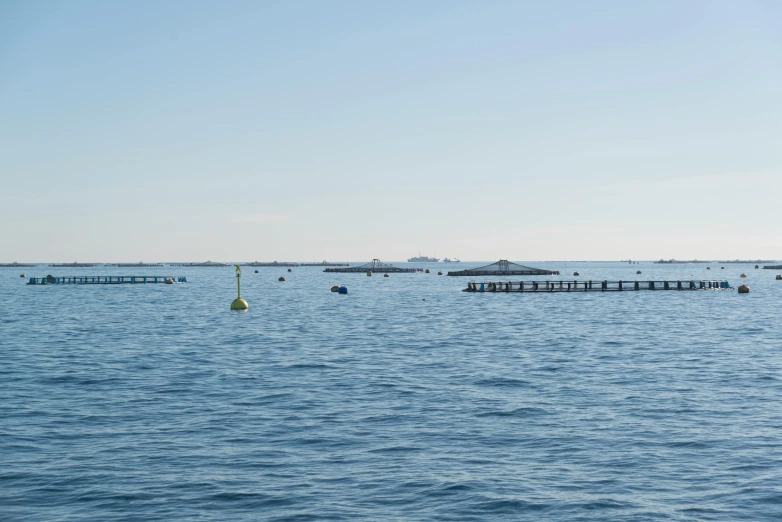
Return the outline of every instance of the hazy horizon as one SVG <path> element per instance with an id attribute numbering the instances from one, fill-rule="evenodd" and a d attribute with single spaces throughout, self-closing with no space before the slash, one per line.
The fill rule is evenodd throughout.
<path id="1" fill-rule="evenodd" d="M 780 223 L 782 106 L 782 3 L 766 1 L 488 3 L 450 2 L 377 4 L 354 2 L 246 2 L 76 3 L 7 1 L 0 4 L 0 221 L 2 262 L 101 262 L 241 260 L 403 260 L 418 254 L 467 260 L 782 259 Z"/>

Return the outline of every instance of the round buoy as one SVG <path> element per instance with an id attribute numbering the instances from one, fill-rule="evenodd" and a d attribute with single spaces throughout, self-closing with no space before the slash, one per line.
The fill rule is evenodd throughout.
<path id="1" fill-rule="evenodd" d="M 746 285 L 742 285 L 738 287 L 738 293 L 741 294 L 747 294 L 750 292 L 750 288 Z"/>
<path id="2" fill-rule="evenodd" d="M 260 272 L 257 270 L 255 270 L 256 275 L 258 273 Z"/>
<path id="3" fill-rule="evenodd" d="M 721 267 L 722 270 L 724 270 L 724 267 Z"/>
<path id="4" fill-rule="evenodd" d="M 430 273 L 430 271 L 431 270 L 427 269 L 426 268 L 425 273 L 429 274 L 427 273 Z"/>
<path id="5" fill-rule="evenodd" d="M 291 272 L 292 272 L 292 271 L 290 268 L 286 271 Z"/>
<path id="6" fill-rule="evenodd" d="M 438 271 L 438 274 L 436 275 L 441 276 L 443 275 L 443 272 L 442 271 Z"/>
<path id="7" fill-rule="evenodd" d="M 573 276 L 578 276 L 580 275 L 579 272 L 577 272 L 577 271 L 573 273 Z"/>
<path id="8" fill-rule="evenodd" d="M 710 270 L 710 267 L 706 267 L 707 270 Z"/>
<path id="9" fill-rule="evenodd" d="M 782 275 L 776 275 L 776 280 L 782 280 Z"/>
<path id="10" fill-rule="evenodd" d="M 642 273 L 639 269 L 637 272 L 636 270 L 636 274 L 639 275 Z"/>
<path id="11" fill-rule="evenodd" d="M 757 269 L 759 269 L 759 265 L 756 264 L 754 268 Z"/>
<path id="12" fill-rule="evenodd" d="M 387 278 L 390 277 L 388 273 L 385 273 L 384 276 L 385 277 Z"/>
<path id="13" fill-rule="evenodd" d="M 330 292 L 338 292 L 339 290 L 339 286 L 335 286 L 337 285 L 333 286 L 332 286 L 330 290 L 332 291 Z"/>
<path id="14" fill-rule="evenodd" d="M 246 300 L 242 299 L 240 291 L 241 269 L 240 265 L 235 265 L 236 276 L 237 280 L 237 297 L 231 304 L 230 309 L 239 311 L 248 310 L 249 306 Z"/>
<path id="15" fill-rule="evenodd" d="M 348 291 L 347 287 L 343 285 L 338 288 L 338 293 L 341 294 L 347 294 L 348 292 Z"/>
<path id="16" fill-rule="evenodd" d="M 423 297 L 423 301 L 426 301 L 425 297 L 424 299 Z"/>
<path id="17" fill-rule="evenodd" d="M 231 306 L 231 310 L 248 310 L 249 307 L 247 301 L 241 298 L 237 298 L 232 302 Z"/>
<path id="18" fill-rule="evenodd" d="M 747 278 L 747 275 L 744 273 L 743 273 L 739 276 L 742 278 Z"/>
<path id="19" fill-rule="evenodd" d="M 368 276 L 372 276 L 372 272 L 371 271 L 367 271 L 366 274 Z"/>
<path id="20" fill-rule="evenodd" d="M 281 277 L 277 280 L 281 282 L 283 282 L 287 280 L 283 277 Z"/>
<path id="21" fill-rule="evenodd" d="M 20 274 L 21 279 L 22 278 L 24 278 L 27 276 L 24 274 Z"/>
<path id="22" fill-rule="evenodd" d="M 169 278 L 165 280 L 165 284 L 174 284 L 174 283 L 173 279 Z"/>

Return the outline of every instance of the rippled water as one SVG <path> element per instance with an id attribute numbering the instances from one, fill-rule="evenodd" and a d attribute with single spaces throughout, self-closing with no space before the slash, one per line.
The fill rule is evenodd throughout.
<path id="1" fill-rule="evenodd" d="M 750 296 L 731 291 L 550 294 L 470 294 L 461 292 L 468 279 L 421 274 L 393 274 L 389 277 L 323 273 L 319 268 L 245 270 L 241 292 L 250 304 L 249 312 L 229 312 L 236 286 L 232 268 L 143 269 L 143 273 L 187 275 L 189 284 L 27 287 L 16 269 L 0 269 L 0 455 L 0 520 L 781 520 L 782 514 L 782 327 L 779 319 L 782 282 L 774 281 L 775 272 L 735 264 L 707 271 L 703 265 L 560 264 L 541 265 L 581 274 L 581 279 L 634 279 L 638 267 L 644 279 L 725 277 L 737 287 L 741 271 L 749 273 Z M 25 269 L 28 275 L 129 274 L 133 269 L 51 269 Z M 348 296 L 328 292 L 334 283 L 348 284 Z"/>

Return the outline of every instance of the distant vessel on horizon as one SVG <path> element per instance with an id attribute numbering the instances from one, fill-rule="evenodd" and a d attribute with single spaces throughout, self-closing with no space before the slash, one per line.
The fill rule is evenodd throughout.
<path id="1" fill-rule="evenodd" d="M 455 258 L 454 259 L 444 258 L 443 261 L 445 263 L 459 263 L 460 261 L 459 259 Z"/>
<path id="2" fill-rule="evenodd" d="M 432 262 L 434 263 L 439 262 L 439 259 L 434 257 L 421 256 L 419 252 L 419 254 L 417 257 L 413 257 L 409 259 L 408 258 L 408 262 Z"/>

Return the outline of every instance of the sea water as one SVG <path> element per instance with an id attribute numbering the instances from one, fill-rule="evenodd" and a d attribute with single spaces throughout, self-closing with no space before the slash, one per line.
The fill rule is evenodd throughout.
<path id="1" fill-rule="evenodd" d="M 666 265 L 614 263 L 537 263 L 538 267 L 562 270 L 562 276 L 510 278 L 514 280 L 570 279 L 576 269 L 584 279 L 727 279 L 735 286 L 745 282 L 752 288 L 748 296 L 729 291 L 519 294 L 462 292 L 469 278 L 437 276 L 435 272 L 478 265 L 431 265 L 432 274 L 330 274 L 317 267 L 244 269 L 242 295 L 251 305 L 247 313 L 228 310 L 237 290 L 233 268 L 25 268 L 27 275 L 185 275 L 187 285 L 26 286 L 17 269 L 0 268 L 0 520 L 233 520 L 782 520 L 782 281 L 774 281 L 775 272 L 742 265 Z M 329 292 L 334 284 L 346 284 L 348 296 Z"/>

